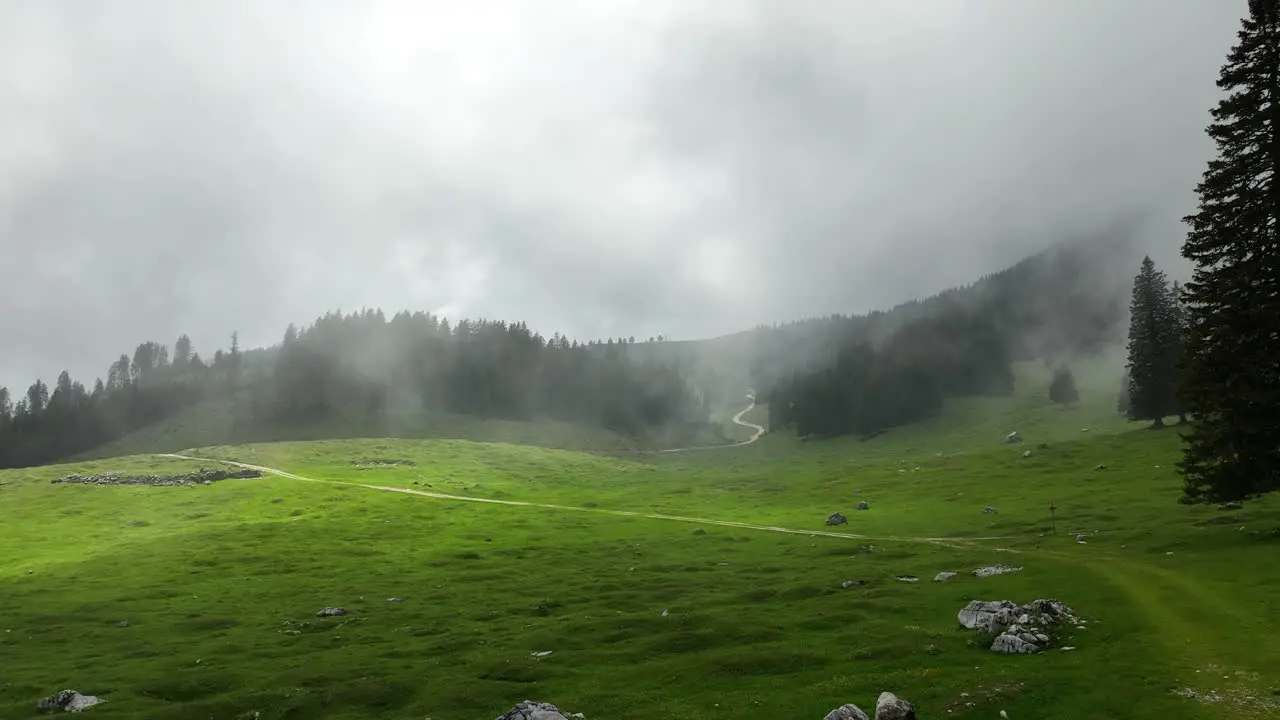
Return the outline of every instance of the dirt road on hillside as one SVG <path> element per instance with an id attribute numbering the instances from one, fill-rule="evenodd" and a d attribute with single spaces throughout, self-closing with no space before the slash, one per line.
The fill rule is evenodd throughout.
<path id="1" fill-rule="evenodd" d="M 203 462 L 215 462 L 300 481 L 341 485 L 386 492 L 394 492 L 442 500 L 587 513 L 681 522 L 789 534 L 878 541 L 921 542 L 936 544 L 954 544 L 972 541 L 1010 540 L 1010 536 L 949 538 L 941 537 L 910 537 L 888 536 L 878 537 L 858 534 L 820 530 L 798 529 L 695 517 L 563 505 L 555 504 L 461 496 L 402 487 L 376 485 L 353 482 L 312 478 L 269 467 L 233 461 L 176 454 L 158 454 L 157 457 Z"/>
<path id="2" fill-rule="evenodd" d="M 649 452 L 664 453 L 671 453 L 701 450 L 721 449 L 738 447 L 754 443 L 764 434 L 765 430 L 763 426 L 743 420 L 743 416 L 756 407 L 754 392 L 746 394 L 751 403 L 745 408 L 737 413 L 732 419 L 733 424 L 753 430 L 753 434 L 749 439 L 739 442 L 719 445 L 699 446 L 658 450 Z"/>

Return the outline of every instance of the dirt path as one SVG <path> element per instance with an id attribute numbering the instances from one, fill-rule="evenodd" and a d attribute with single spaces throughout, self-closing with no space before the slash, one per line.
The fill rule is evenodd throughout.
<path id="1" fill-rule="evenodd" d="M 215 462 L 295 480 L 348 486 L 386 492 L 394 492 L 442 500 L 600 514 L 615 516 L 681 522 L 797 535 L 829 537 L 886 542 L 921 542 L 935 544 L 960 544 L 972 541 L 1010 540 L 1011 536 L 989 537 L 931 537 L 875 536 L 823 530 L 800 529 L 694 517 L 566 505 L 462 496 L 407 488 L 312 478 L 269 467 L 232 461 L 175 454 L 159 454 L 158 457 L 204 462 Z"/>
<path id="2" fill-rule="evenodd" d="M 701 446 L 668 449 L 653 451 L 659 453 L 671 453 L 701 450 L 721 449 L 738 447 L 751 444 L 759 440 L 766 430 L 763 426 L 743 420 L 743 416 L 756 407 L 755 396 L 752 391 L 745 396 L 750 400 L 750 404 L 745 408 L 737 413 L 732 419 L 733 424 L 751 429 L 754 433 L 749 439 L 739 442 L 719 445 Z"/>

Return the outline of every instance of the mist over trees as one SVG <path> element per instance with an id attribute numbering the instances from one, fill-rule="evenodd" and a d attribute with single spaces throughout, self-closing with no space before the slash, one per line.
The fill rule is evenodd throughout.
<path id="1" fill-rule="evenodd" d="M 1185 290 L 1185 343 L 1182 392 L 1192 419 L 1181 464 L 1185 502 L 1239 500 L 1280 489 L 1280 234 L 1280 35 L 1280 1 L 1250 0 L 1248 12 L 1216 83 L 1228 95 L 1212 111 L 1213 121 L 1206 130 L 1218 149 L 1197 187 L 1199 210 L 1185 219 L 1190 228 L 1181 253 L 1196 265 Z"/>
<path id="2" fill-rule="evenodd" d="M 934 415 L 947 397 L 1009 394 L 1013 388 L 1012 362 L 1041 357 L 1069 358 L 1099 351 L 1119 340 L 1124 307 L 1118 279 L 1112 277 L 1115 253 L 1124 251 L 1124 244 L 1103 238 L 1060 245 L 974 283 L 886 311 L 857 317 L 835 316 L 761 330 L 751 381 L 769 404 L 770 428 L 792 428 L 801 435 L 869 434 Z"/>
<path id="3" fill-rule="evenodd" d="M 1060 365 L 1055 369 L 1049 389 L 1049 397 L 1052 402 L 1068 407 L 1079 402 L 1079 394 L 1075 384 L 1074 376 L 1067 365 Z"/>
<path id="4" fill-rule="evenodd" d="M 38 379 L 15 404 L 8 390 L 0 389 L 0 467 L 33 466 L 78 454 L 161 420 L 214 394 L 235 399 L 233 412 L 241 441 L 271 438 L 281 428 L 339 420 L 356 422 L 373 434 L 394 413 L 431 412 L 517 420 L 552 419 L 599 426 L 634 436 L 659 427 L 680 434 L 706 429 L 707 401 L 693 390 L 674 365 L 655 361 L 637 362 L 629 359 L 625 340 L 579 343 L 557 334 L 547 339 L 519 323 L 462 320 L 454 326 L 433 314 L 401 312 L 388 320 L 379 309 L 350 314 L 329 313 L 302 330 L 290 325 L 278 347 L 242 353 L 235 333 L 228 351 L 217 350 L 207 365 L 184 334 L 170 347 L 156 342 L 143 343 L 111 364 L 106 377 L 89 390 L 63 372 L 52 390 Z"/>

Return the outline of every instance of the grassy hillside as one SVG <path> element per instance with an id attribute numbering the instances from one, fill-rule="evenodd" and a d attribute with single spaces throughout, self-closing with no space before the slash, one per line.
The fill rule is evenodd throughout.
<path id="1" fill-rule="evenodd" d="M 326 419 L 323 423 L 254 430 L 255 438 L 271 432 L 276 440 L 305 440 L 378 436 L 413 438 L 454 438 L 485 442 L 506 442 L 568 449 L 602 451 L 633 449 L 646 443 L 645 439 L 632 438 L 602 428 L 555 421 L 523 422 L 476 418 L 462 414 L 392 414 L 382 425 L 373 428 L 364 417 Z M 216 398 L 185 409 L 174 416 L 83 454 L 79 459 L 94 459 L 142 453 L 171 452 L 187 448 L 238 443 L 246 434 L 234 426 L 231 402 L 224 398 Z"/>
<path id="2" fill-rule="evenodd" d="M 1076 367 L 1085 403 L 1067 411 L 1047 404 L 1047 369 L 1023 366 L 1016 397 L 952 403 L 942 417 L 869 440 L 802 442 L 778 433 L 749 446 L 679 455 L 607 454 L 464 440 L 365 439 L 208 448 L 200 454 L 277 467 L 320 482 L 274 477 L 188 488 L 66 486 L 47 482 L 74 469 L 164 472 L 214 464 L 140 457 L 0 474 L 0 505 L 9 552 L 0 557 L 0 596 L 8 600 L 0 640 L 0 717 L 33 717 L 35 700 L 68 686 L 109 699 L 88 712 L 102 718 L 423 718 L 447 720 L 494 717 L 524 698 L 545 700 L 596 719 L 818 718 L 845 701 L 867 706 L 886 688 L 912 700 L 926 717 L 1113 718 L 1275 717 L 1280 711 L 1280 645 L 1271 642 L 1280 608 L 1280 501 L 1272 497 L 1233 511 L 1178 505 L 1176 431 L 1151 432 L 1114 417 L 1114 373 L 1100 360 L 1097 371 Z M 956 612 L 972 599 L 1030 599 L 1062 598 L 1088 620 L 1048 652 L 1032 656 L 994 655 L 956 624 Z M 1019 573 L 977 579 L 968 571 L 995 562 L 1023 567 Z M 535 505 L 464 502 L 372 487 L 530 503 Z M 836 510 L 851 521 L 831 535 L 822 520 Z M 344 606 L 345 618 L 315 618 L 324 606 Z M 946 584 L 929 581 L 943 569 L 961 573 Z M 1005 446 L 1003 436 L 1016 428 L 1027 442 Z M 1186 689 L 1222 700 L 1215 704 L 1182 696 Z"/>

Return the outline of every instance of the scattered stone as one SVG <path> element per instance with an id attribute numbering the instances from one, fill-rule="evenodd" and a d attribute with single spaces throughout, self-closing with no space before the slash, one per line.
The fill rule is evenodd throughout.
<path id="1" fill-rule="evenodd" d="M 538 658 L 548 656 L 554 652 L 550 650 L 545 651 L 537 651 L 530 653 L 531 657 Z"/>
<path id="2" fill-rule="evenodd" d="M 326 607 L 316 612 L 315 615 L 318 617 L 345 616 L 347 611 L 343 608 L 337 607 Z"/>
<path id="3" fill-rule="evenodd" d="M 907 575 L 903 576 L 897 576 L 897 580 L 904 582 L 913 583 L 918 582 L 919 578 L 916 576 Z"/>
<path id="4" fill-rule="evenodd" d="M 74 690 L 66 689 L 44 699 L 37 704 L 37 709 L 41 711 L 52 711 L 79 712 L 107 701 L 95 696 L 84 695 Z"/>
<path id="5" fill-rule="evenodd" d="M 1100 463 L 1099 464 L 1095 466 L 1095 470 L 1103 470 L 1107 469 L 1107 465 Z"/>
<path id="6" fill-rule="evenodd" d="M 1012 567 L 1001 565 L 990 566 L 982 567 L 974 570 L 973 574 L 978 577 L 985 577 L 1021 571 L 1022 567 Z"/>
<path id="7" fill-rule="evenodd" d="M 846 580 L 841 583 L 842 588 L 846 589 L 863 586 L 864 582 L 860 580 Z"/>
<path id="8" fill-rule="evenodd" d="M 1006 436 L 1005 442 L 1009 444 L 1019 443 L 1023 442 L 1023 438 L 1017 431 L 1013 431 Z"/>
<path id="9" fill-rule="evenodd" d="M 826 521 L 826 525 L 831 526 L 846 524 L 847 522 L 847 518 L 837 511 L 829 516 Z"/>
<path id="10" fill-rule="evenodd" d="M 696 528 L 692 531 L 694 535 L 705 535 L 706 531 L 702 528 Z"/>
<path id="11" fill-rule="evenodd" d="M 1026 450 L 1022 455 L 1023 458 L 1029 458 L 1032 456 L 1032 452 L 1030 450 Z"/>
<path id="12" fill-rule="evenodd" d="M 398 603 L 403 602 L 403 599 L 398 597 L 391 597 L 387 598 L 387 603 Z"/>
<path id="13" fill-rule="evenodd" d="M 1083 534 L 1076 534 L 1076 542 L 1080 544 L 1085 544 L 1087 535 Z"/>
<path id="14" fill-rule="evenodd" d="M 875 720 L 917 720 L 913 705 L 909 702 L 896 696 L 890 692 L 882 692 L 877 700 L 876 707 Z"/>
<path id="15" fill-rule="evenodd" d="M 957 573 L 948 571 L 944 571 L 938 573 L 934 578 L 934 582 L 943 582 L 947 581 L 956 576 Z"/>
<path id="16" fill-rule="evenodd" d="M 1218 506 L 1220 510 L 1242 510 L 1242 503 L 1234 501 L 1230 501 L 1221 504 Z"/>
<path id="17" fill-rule="evenodd" d="M 506 713 L 500 716 L 495 720 L 581 720 L 585 717 L 580 713 L 566 713 L 553 705 L 529 700 L 524 700 Z"/>
<path id="18" fill-rule="evenodd" d="M 1072 651 L 1076 649 L 1074 646 L 1064 646 L 1059 649 L 1062 651 Z"/>
<path id="19" fill-rule="evenodd" d="M 262 473 L 256 470 L 246 469 L 233 470 L 217 468 L 202 468 L 196 471 L 175 475 L 148 475 L 128 476 L 117 473 L 108 473 L 100 475 L 83 475 L 73 474 L 51 480 L 51 484 L 127 485 L 180 486 L 210 485 L 215 481 L 230 479 L 250 479 L 262 477 Z"/>
<path id="20" fill-rule="evenodd" d="M 126 628 L 130 626 L 129 620 L 125 619 L 117 623 L 116 622 L 116 627 L 122 628 Z"/>
<path id="21" fill-rule="evenodd" d="M 824 720 L 871 720 L 868 715 L 857 706 L 853 704 L 845 704 L 833 710 L 826 715 Z"/>
<path id="22" fill-rule="evenodd" d="M 983 510 L 983 514 L 996 514 L 997 512 L 995 508 L 991 506 L 986 506 Z"/>
<path id="23" fill-rule="evenodd" d="M 869 505 L 867 501 L 859 501 L 857 504 L 857 510 L 869 510 Z"/>
<path id="24" fill-rule="evenodd" d="M 665 617 L 669 616 L 669 611 L 668 609 L 664 609 L 661 613 L 661 617 Z"/>

